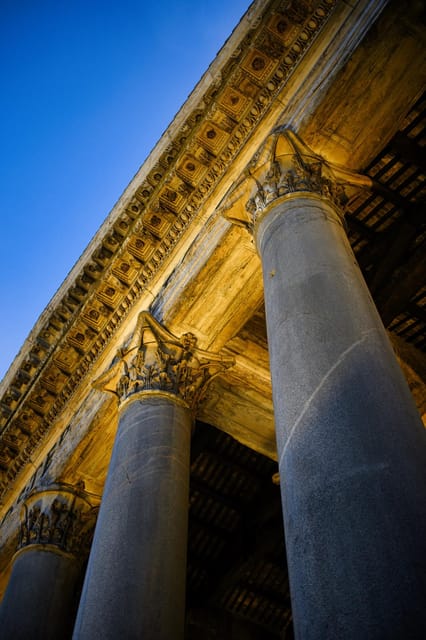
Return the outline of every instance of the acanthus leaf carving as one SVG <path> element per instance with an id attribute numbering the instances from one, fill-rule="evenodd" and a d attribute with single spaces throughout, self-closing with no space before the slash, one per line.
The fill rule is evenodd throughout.
<path id="1" fill-rule="evenodd" d="M 274 201 L 286 195 L 301 192 L 316 193 L 332 201 L 343 215 L 347 200 L 345 185 L 371 188 L 371 179 L 329 162 L 313 151 L 289 127 L 280 127 L 271 133 L 260 148 L 254 155 L 243 175 L 225 196 L 220 207 L 224 216 L 232 222 L 253 231 L 258 220 Z"/>
<path id="2" fill-rule="evenodd" d="M 213 377 L 234 364 L 233 358 L 223 356 L 196 348 L 197 339 L 195 335 L 189 332 L 177 337 L 167 330 L 148 312 L 144 311 L 139 314 L 135 331 L 128 347 L 119 350 L 113 365 L 92 384 L 99 390 L 115 393 L 120 403 L 137 393 L 155 391 L 167 392 L 179 398 L 190 408 L 194 408 L 201 399 L 207 384 Z"/>
<path id="3" fill-rule="evenodd" d="M 26 497 L 23 505 L 18 549 L 33 545 L 52 545 L 60 550 L 83 558 L 89 550 L 97 514 L 97 505 L 98 499 L 93 496 L 89 496 L 79 484 L 76 488 L 63 484 L 56 484 L 34 490 Z"/>

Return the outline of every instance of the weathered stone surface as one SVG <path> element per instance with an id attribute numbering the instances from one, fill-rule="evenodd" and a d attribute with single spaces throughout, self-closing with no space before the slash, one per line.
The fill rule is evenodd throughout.
<path id="1" fill-rule="evenodd" d="M 32 492 L 26 499 L 22 508 L 22 518 L 19 540 L 19 550 L 14 558 L 12 570 L 7 589 L 0 608 L 0 626 L 2 639 L 17 640 L 29 638 L 36 640 L 67 638 L 71 637 L 83 575 L 83 568 L 91 542 L 96 515 L 96 498 L 85 493 L 82 487 L 74 488 L 68 485 L 53 485 Z"/>
<path id="2" fill-rule="evenodd" d="M 252 5 L 122 196 L 41 317 L 0 387 L 2 406 L 0 414 L 0 445 L 3 437 L 16 439 L 19 455 L 0 457 L 0 495 L 12 505 L 20 492 L 14 481 L 20 473 L 20 481 L 27 483 L 34 458 L 38 466 L 89 393 L 91 381 L 103 370 L 105 351 L 112 359 L 117 343 L 122 343 L 135 314 L 150 304 L 182 261 L 191 245 L 214 213 L 224 184 L 229 186 L 239 172 L 246 153 L 252 155 L 247 141 L 254 136 L 256 147 L 281 113 L 283 104 L 277 98 L 305 54 L 318 40 L 317 36 L 328 26 L 338 0 L 317 0 L 286 11 L 286 18 L 279 28 L 281 5 L 275 1 L 260 0 Z M 330 30 L 333 35 L 342 23 L 350 25 L 353 9 L 345 6 Z M 293 97 L 300 92 L 307 74 L 306 68 L 290 91 Z M 30 421 L 32 434 L 20 430 L 30 410 L 35 412 Z M 372 19 L 368 0 L 362 0 L 363 10 Z"/>
<path id="3" fill-rule="evenodd" d="M 115 361 L 111 367 L 94 382 L 94 387 L 114 394 L 122 404 L 138 394 L 153 391 L 165 392 L 174 396 L 186 406 L 195 409 L 202 398 L 209 380 L 235 363 L 233 358 L 201 350 L 196 347 L 197 337 L 190 331 L 178 338 L 160 324 L 149 312 L 144 311 L 139 314 L 137 324 L 130 343 L 127 347 L 119 349 Z"/>
<path id="4" fill-rule="evenodd" d="M 25 500 L 22 511 L 22 517 L 19 544 L 19 549 L 32 545 L 48 545 L 70 554 L 83 558 L 89 550 L 98 508 L 91 501 L 98 502 L 95 496 L 90 496 L 84 492 L 83 487 L 74 488 L 68 485 L 61 485 L 57 484 L 43 489 L 35 489 Z"/>
<path id="5" fill-rule="evenodd" d="M 301 113 L 301 118 L 296 126 L 305 141 L 325 157 L 342 165 L 356 169 L 367 166 L 376 153 L 377 143 L 385 144 L 398 129 L 409 108 L 424 89 L 426 78 L 426 55 L 424 21 L 422 15 L 424 8 L 421 2 L 402 3 L 393 0 L 377 21 L 349 61 L 337 72 L 335 80 L 320 98 L 313 93 L 310 108 Z M 413 73 L 413 61 L 416 61 L 417 73 Z M 316 102 L 318 108 L 314 111 L 311 106 Z"/>
<path id="6" fill-rule="evenodd" d="M 127 344 L 140 310 L 148 308 L 177 335 L 193 331 L 204 349 L 228 349 L 237 360 L 236 368 L 215 379 L 197 415 L 257 450 L 276 458 L 267 344 L 257 351 L 259 332 L 252 325 L 249 338 L 241 332 L 264 299 L 260 263 L 250 236 L 219 217 L 218 204 L 273 128 L 285 121 L 301 134 L 317 154 L 356 170 L 366 166 L 391 138 L 424 86 L 424 31 L 419 12 L 421 4 L 382 0 L 293 2 L 256 0 L 126 191 L 40 319 L 0 387 L 1 402 L 0 475 L 1 504 L 0 559 L 0 593 L 5 589 L 22 495 L 42 477 L 84 478 L 91 491 L 102 492 L 117 425 L 117 411 L 111 400 L 91 389 L 91 382 L 110 366 L 120 345 Z M 423 413 L 426 395 L 416 368 L 402 364 Z M 421 114 L 421 109 L 409 115 L 414 123 Z"/>
<path id="7" fill-rule="evenodd" d="M 153 302 L 161 317 L 177 332 L 193 331 L 205 348 L 220 349 L 243 325 L 262 299 L 259 261 L 255 255 L 250 259 L 247 242 L 240 233 L 230 232 L 231 240 L 220 244 L 225 228 L 217 223 L 216 208 L 226 190 L 236 180 L 268 132 L 282 121 L 291 121 L 297 130 L 303 120 L 303 130 L 315 150 L 336 161 L 349 160 L 354 169 L 366 163 L 396 126 L 395 106 L 401 115 L 418 94 L 422 80 L 421 65 L 411 65 L 424 49 L 414 6 L 400 8 L 395 1 L 384 11 L 383 21 L 370 31 L 367 47 L 362 46 L 336 83 L 335 76 L 355 51 L 387 1 L 349 3 L 320 1 L 287 10 L 280 2 L 263 0 L 254 3 L 154 150 L 35 327 L 0 388 L 3 397 L 1 422 L 4 438 L 0 479 L 3 489 L 3 514 L 16 507 L 22 489 L 33 481 L 34 466 L 38 473 L 55 444 L 59 444 L 68 429 L 93 436 L 89 421 L 74 421 L 79 411 L 89 413 L 95 402 L 90 392 L 91 382 L 110 364 L 118 345 L 123 343 L 139 311 Z M 284 49 L 275 49 L 276 62 L 270 63 L 271 47 L 264 48 L 265 67 L 257 73 L 253 67 L 253 48 L 262 50 L 271 37 L 280 40 Z M 209 123 L 216 127 L 216 143 L 222 136 L 223 122 L 235 122 L 224 148 L 216 149 L 205 135 Z M 99 449 L 111 450 L 112 438 L 106 443 L 101 435 Z M 369 84 L 369 66 L 374 64 L 375 86 Z M 105 470 L 103 466 L 93 490 L 102 486 Z M 380 122 L 380 136 L 376 132 L 371 112 Z M 335 151 L 340 142 L 346 147 L 344 157 Z M 168 196 L 173 190 L 177 198 L 172 202 Z M 284 31 L 279 23 L 285 13 Z M 10 440 L 15 444 L 12 452 L 7 445 Z M 352 154 L 355 140 L 358 153 Z"/>
<path id="8" fill-rule="evenodd" d="M 56 552 L 50 547 L 41 548 L 29 547 L 17 555 L 0 611 L 0 621 L 1 637 L 5 640 L 51 640 L 66 639 L 71 637 L 78 600 L 79 588 L 82 580 L 81 565 L 74 557 Z"/>
<path id="9" fill-rule="evenodd" d="M 263 266 L 268 334 L 289 572 L 296 637 L 306 639 L 423 638 L 425 629 L 426 561 L 426 433 L 351 250 L 339 218 L 332 205 L 316 194 L 295 194 L 283 199 L 260 223 L 257 240 Z"/>
<path id="10" fill-rule="evenodd" d="M 135 638 L 177 639 L 183 636 L 186 559 L 190 437 L 192 421 L 189 409 L 177 403 L 173 397 L 151 395 L 147 392 L 143 399 L 133 401 L 123 409 L 100 510 L 74 634 L 76 640 Z"/>

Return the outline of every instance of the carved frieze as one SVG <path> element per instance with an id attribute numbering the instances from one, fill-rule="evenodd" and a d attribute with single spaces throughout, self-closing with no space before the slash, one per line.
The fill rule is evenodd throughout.
<path id="1" fill-rule="evenodd" d="M 65 552 L 73 554 L 84 558 L 89 550 L 97 514 L 97 500 L 85 492 L 83 486 L 75 488 L 69 485 L 59 484 L 32 491 L 26 498 L 22 506 L 20 534 L 18 549 L 32 545 L 52 545 Z"/>
<path id="2" fill-rule="evenodd" d="M 195 408 L 205 391 L 207 383 L 215 376 L 234 364 L 233 358 L 225 357 L 196 348 L 197 338 L 191 333 L 186 333 L 177 338 L 154 319 L 148 312 L 143 312 L 139 315 L 136 328 L 129 346 L 119 350 L 115 361 L 110 368 L 94 382 L 95 388 L 116 394 L 120 403 L 140 392 L 161 391 L 173 394 L 191 408 Z"/>

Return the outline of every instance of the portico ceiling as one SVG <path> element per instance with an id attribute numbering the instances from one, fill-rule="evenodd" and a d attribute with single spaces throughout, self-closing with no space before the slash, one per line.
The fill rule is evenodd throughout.
<path id="1" fill-rule="evenodd" d="M 337 0 L 287 2 L 260 0 L 252 6 L 143 166 L 38 322 L 1 385 L 1 424 L 0 481 L 4 517 L 1 540 L 8 542 L 16 520 L 18 495 L 41 478 L 84 479 L 87 490 L 101 494 L 117 422 L 116 401 L 91 388 L 91 381 L 109 366 L 118 348 L 131 336 L 139 311 L 147 308 L 176 335 L 192 330 L 201 348 L 234 355 L 237 365 L 213 381 L 196 417 L 222 430 L 249 447 L 272 458 L 276 457 L 261 266 L 250 234 L 224 220 L 217 208 L 225 193 L 273 127 L 284 122 L 293 127 L 315 151 L 330 160 L 368 174 L 376 181 L 373 191 L 351 191 L 346 215 L 350 240 L 394 343 L 421 412 L 426 415 L 426 381 L 425 347 L 426 301 L 424 253 L 425 229 L 420 207 L 424 201 L 424 166 L 421 151 L 425 143 L 425 41 L 416 3 L 357 2 L 355 8 Z"/>

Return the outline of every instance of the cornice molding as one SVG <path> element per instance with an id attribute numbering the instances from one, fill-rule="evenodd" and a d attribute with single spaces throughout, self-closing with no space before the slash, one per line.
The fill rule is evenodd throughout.
<path id="1" fill-rule="evenodd" d="M 202 208 L 259 126 L 264 121 L 288 80 L 327 22 L 340 0 L 263 1 L 254 3 L 157 146 L 123 196 L 41 318 L 3 382 L 0 404 L 0 497 L 4 500 L 19 472 L 45 441 L 72 396 L 153 280 L 188 234 L 190 226 L 199 222 Z"/>

